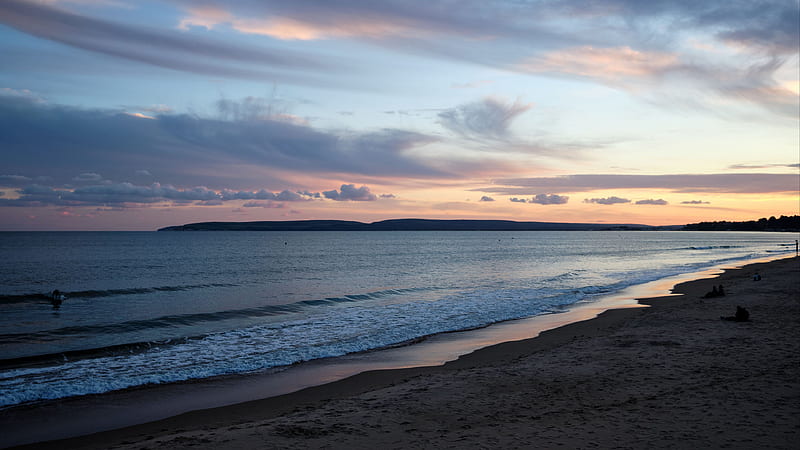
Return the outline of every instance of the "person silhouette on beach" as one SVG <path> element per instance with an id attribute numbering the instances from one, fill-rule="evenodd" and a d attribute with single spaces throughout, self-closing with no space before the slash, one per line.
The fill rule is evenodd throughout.
<path id="1" fill-rule="evenodd" d="M 737 309 L 735 315 L 735 321 L 739 322 L 743 322 L 749 320 L 749 311 L 743 307 L 737 306 Z"/>
<path id="2" fill-rule="evenodd" d="M 723 285 L 720 284 L 717 288 L 717 286 L 712 286 L 712 291 L 709 292 L 705 294 L 702 298 L 712 298 L 724 296 L 726 295 L 725 292 Z"/>
<path id="3" fill-rule="evenodd" d="M 738 305 L 734 316 L 720 317 L 722 320 L 740 322 L 744 322 L 748 321 L 750 316 L 749 311 L 745 308 Z"/>

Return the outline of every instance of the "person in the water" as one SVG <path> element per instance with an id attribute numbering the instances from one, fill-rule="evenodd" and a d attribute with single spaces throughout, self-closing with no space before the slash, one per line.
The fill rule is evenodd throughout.
<path id="1" fill-rule="evenodd" d="M 57 289 L 52 292 L 51 297 L 51 304 L 52 304 L 54 308 L 58 308 L 62 303 L 65 298 L 65 296 Z"/>

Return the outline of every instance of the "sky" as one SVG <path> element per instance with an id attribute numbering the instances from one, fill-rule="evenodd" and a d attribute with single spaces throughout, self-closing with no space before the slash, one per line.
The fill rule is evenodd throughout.
<path id="1" fill-rule="evenodd" d="M 0 230 L 149 230 L 192 222 L 327 219 L 371 221 L 399 218 L 466 219 L 671 225 L 714 220 L 747 220 L 800 213 L 800 17 L 798 0 L 590 0 L 424 0 L 1 0 L 0 5 Z"/>

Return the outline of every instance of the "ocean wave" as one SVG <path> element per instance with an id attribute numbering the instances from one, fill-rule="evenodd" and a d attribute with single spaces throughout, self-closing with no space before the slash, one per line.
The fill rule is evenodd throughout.
<path id="1" fill-rule="evenodd" d="M 265 317 L 295 313 L 314 307 L 379 299 L 394 296 L 417 292 L 434 290 L 437 288 L 404 288 L 383 290 L 362 294 L 357 294 L 314 300 L 306 300 L 288 304 L 276 305 L 267 305 L 259 307 L 204 313 L 169 315 L 150 319 L 129 321 L 106 324 L 73 326 L 29 333 L 14 333 L 0 334 L 0 345 L 10 345 L 29 342 L 48 342 L 60 340 L 67 336 L 105 335 L 127 333 L 155 329 L 172 327 L 176 328 L 212 322 L 219 322 L 232 319 Z M 0 365 L 5 361 L 0 358 Z"/>
<path id="2" fill-rule="evenodd" d="M 729 249 L 744 248 L 744 246 L 730 245 L 711 245 L 707 246 L 693 246 L 678 248 L 675 250 L 704 250 L 725 249 Z"/>
<path id="3" fill-rule="evenodd" d="M 202 335 L 175 339 L 129 343 L 82 350 L 76 350 L 37 355 L 6 359 L 0 360 L 0 370 L 6 370 L 27 367 L 51 365 L 57 365 L 78 360 L 105 357 L 112 357 L 120 355 L 129 355 L 149 351 L 155 348 L 159 348 L 172 345 L 177 345 L 191 340 L 201 339 L 206 336 Z"/>
<path id="4" fill-rule="evenodd" d="M 65 297 L 73 299 L 78 298 L 96 298 L 111 297 L 129 295 L 137 295 L 148 294 L 156 292 L 172 292 L 221 287 L 234 287 L 238 286 L 237 284 L 225 283 L 205 283 L 207 284 L 184 285 L 131 288 L 100 290 L 64 291 L 61 292 Z M 36 293 L 0 295 L 0 304 L 5 304 L 48 301 L 50 300 L 50 293 Z"/>

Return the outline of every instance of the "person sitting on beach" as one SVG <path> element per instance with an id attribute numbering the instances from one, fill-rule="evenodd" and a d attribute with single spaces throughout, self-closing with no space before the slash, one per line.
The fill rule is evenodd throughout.
<path id="1" fill-rule="evenodd" d="M 717 293 L 718 291 L 718 296 L 725 296 L 725 292 L 723 287 L 724 286 L 720 284 Z"/>
<path id="2" fill-rule="evenodd" d="M 718 290 L 716 286 L 713 286 L 712 291 L 707 293 L 702 297 L 705 298 L 710 298 L 717 297 L 720 295 Z"/>
<path id="3" fill-rule="evenodd" d="M 736 312 L 734 316 L 721 317 L 722 320 L 731 321 L 744 322 L 749 320 L 749 312 L 747 309 L 740 306 L 737 306 Z"/>
<path id="4" fill-rule="evenodd" d="M 761 275 L 757 272 L 756 272 L 753 277 L 753 281 L 760 281 L 761 279 Z"/>

